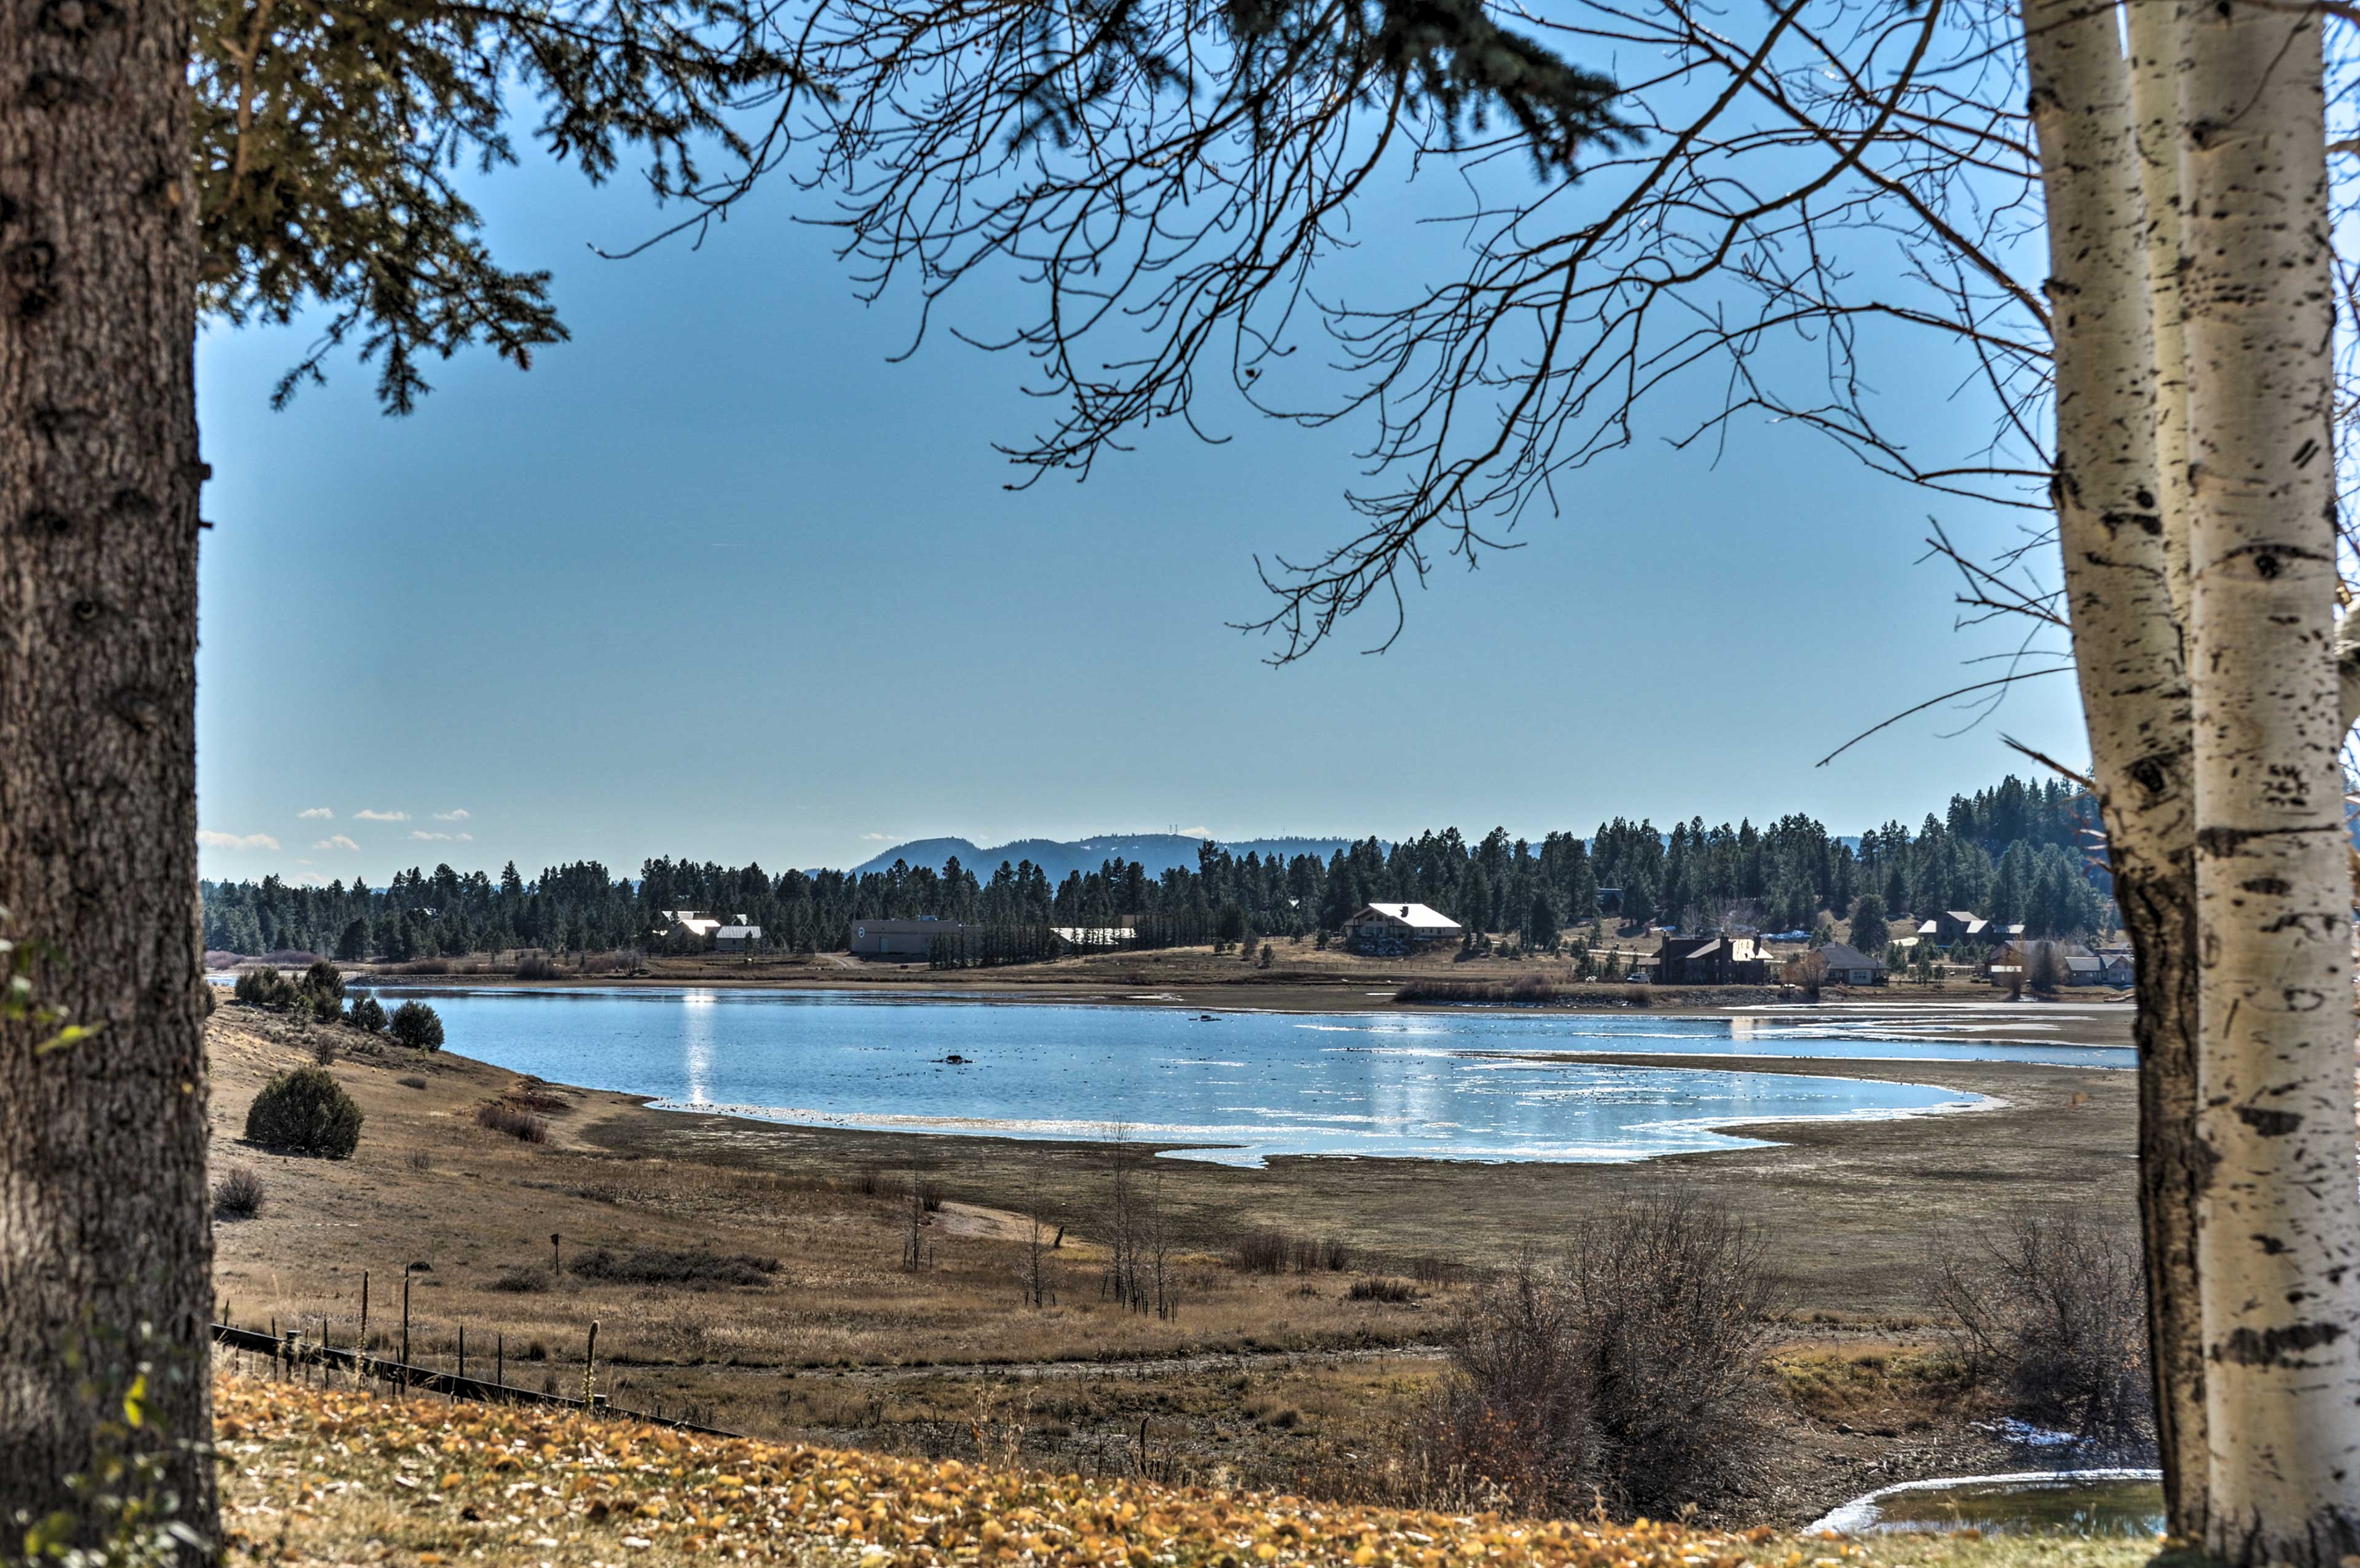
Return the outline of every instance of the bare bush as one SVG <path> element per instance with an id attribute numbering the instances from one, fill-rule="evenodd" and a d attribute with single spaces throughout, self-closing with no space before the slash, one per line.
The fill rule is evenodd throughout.
<path id="1" fill-rule="evenodd" d="M 1599 1507 L 1657 1516 L 1745 1488 L 1757 1466 L 1760 1424 L 1753 1413 L 1767 1329 L 1764 1255 L 1758 1235 L 1722 1206 L 1686 1188 L 1664 1187 L 1580 1222 L 1561 1261 L 1550 1266 L 1528 1256 L 1482 1290 L 1453 1334 L 1452 1367 L 1425 1427 L 1430 1473 L 1455 1475 L 1504 1495 L 1519 1511 L 1561 1514 Z"/>
<path id="2" fill-rule="evenodd" d="M 551 956 L 545 952 L 535 950 L 520 953 L 516 962 L 513 972 L 516 978 L 530 980 L 547 980 L 558 977 L 560 971 Z"/>
<path id="3" fill-rule="evenodd" d="M 1266 1229 L 1245 1233 L 1232 1249 L 1234 1265 L 1242 1272 L 1275 1275 L 1291 1270 L 1305 1274 L 1320 1271 L 1342 1272 L 1351 1268 L 1352 1256 L 1348 1244 L 1337 1237 L 1297 1237 L 1277 1230 Z"/>
<path id="4" fill-rule="evenodd" d="M 424 1077 L 413 1074 L 400 1076 L 397 1081 L 399 1085 L 415 1090 L 424 1090 L 429 1087 L 428 1082 Z"/>
<path id="5" fill-rule="evenodd" d="M 696 1287 L 722 1285 L 748 1286 L 767 1284 L 781 1267 L 780 1258 L 747 1254 L 727 1254 L 703 1247 L 678 1249 L 641 1247 L 620 1253 L 603 1247 L 579 1254 L 569 1267 L 577 1277 L 605 1283 L 635 1284 L 677 1284 Z"/>
<path id="6" fill-rule="evenodd" d="M 1508 1002 L 1544 1003 L 1558 998 L 1561 989 L 1546 975 L 1528 973 L 1506 979 L 1411 978 L 1398 987 L 1393 999 L 1398 1002 Z"/>
<path id="7" fill-rule="evenodd" d="M 1370 1301 L 1386 1304 L 1413 1304 L 1418 1298 L 1416 1290 L 1409 1280 L 1391 1277 L 1372 1276 L 1355 1279 L 1349 1290 L 1349 1299 L 1358 1301 Z"/>
<path id="8" fill-rule="evenodd" d="M 1235 1246 L 1234 1254 L 1236 1267 L 1242 1272 L 1275 1275 L 1284 1272 L 1292 1256 L 1293 1241 L 1282 1233 L 1271 1230 L 1258 1230 L 1245 1233 Z"/>
<path id="9" fill-rule="evenodd" d="M 533 1144 L 546 1143 L 548 1136 L 548 1125 L 541 1117 L 519 1107 L 499 1101 L 491 1101 L 479 1107 L 475 1117 L 480 1127 Z"/>
<path id="10" fill-rule="evenodd" d="M 2017 1419 L 2072 1437 L 2077 1447 L 2103 1456 L 2151 1452 L 2154 1441 L 2144 1273 L 2135 1247 L 2070 1213 L 2047 1214 L 2023 1210 L 1996 1230 L 1937 1262 L 1937 1298 L 1954 1323 L 1954 1341 L 1969 1375 L 2004 1388 Z"/>
<path id="11" fill-rule="evenodd" d="M 264 1201 L 264 1187 L 259 1178 L 250 1171 L 240 1169 L 228 1171 L 214 1184 L 213 1193 L 213 1213 L 217 1219 L 235 1220 L 250 1218 L 258 1214 Z"/>
<path id="12" fill-rule="evenodd" d="M 488 1284 L 490 1290 L 513 1293 L 541 1293 L 551 1289 L 553 1280 L 548 1269 L 535 1267 L 511 1266 L 505 1269 Z"/>

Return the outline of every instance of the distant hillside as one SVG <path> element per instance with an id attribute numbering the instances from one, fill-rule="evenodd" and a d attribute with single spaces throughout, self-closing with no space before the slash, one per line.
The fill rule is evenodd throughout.
<path id="1" fill-rule="evenodd" d="M 1200 839 L 1185 833 L 1098 834 L 1076 842 L 1029 838 L 994 846 L 979 846 L 963 838 L 927 838 L 895 845 L 853 869 L 854 875 L 884 872 L 897 860 L 938 870 L 953 856 L 985 881 L 1003 860 L 1012 864 L 1030 859 L 1054 885 L 1073 871 L 1092 872 L 1109 859 L 1140 862 L 1151 877 L 1172 867 L 1196 868 Z M 1285 859 L 1309 853 L 1324 860 L 1350 841 L 1340 838 L 1283 837 L 1224 843 L 1232 855 L 1242 857 L 1248 852 Z"/>

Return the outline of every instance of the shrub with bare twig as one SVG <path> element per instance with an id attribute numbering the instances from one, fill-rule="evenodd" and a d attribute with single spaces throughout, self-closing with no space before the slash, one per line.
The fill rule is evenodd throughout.
<path id="1" fill-rule="evenodd" d="M 1528 1256 L 1482 1290 L 1453 1334 L 1452 1367 L 1422 1432 L 1432 1473 L 1455 1475 L 1504 1497 L 1520 1511 L 1563 1514 L 1598 1506 L 1659 1516 L 1687 1504 L 1744 1491 L 1756 1470 L 1760 1424 L 1753 1413 L 1767 1329 L 1765 1256 L 1758 1234 L 1720 1204 L 1683 1187 L 1662 1187 L 1580 1222 L 1561 1260 L 1548 1264 Z"/>
<path id="2" fill-rule="evenodd" d="M 530 1112 L 501 1101 L 490 1101 L 480 1106 L 476 1114 L 478 1125 L 489 1130 L 505 1134 L 529 1143 L 540 1144 L 548 1141 L 548 1125 L 541 1117 Z"/>
<path id="3" fill-rule="evenodd" d="M 2144 1272 L 2136 1247 L 2071 1213 L 2042 1214 L 2027 1210 L 1937 1262 L 1937 1298 L 1953 1323 L 1954 1343 L 1969 1375 L 2004 1389 L 2018 1420 L 2072 1438 L 2077 1447 L 2105 1457 L 2150 1452 L 2154 1441 Z"/>
<path id="4" fill-rule="evenodd" d="M 258 1177 L 252 1171 L 241 1168 L 228 1171 L 214 1185 L 213 1192 L 213 1211 L 215 1218 L 225 1220 L 251 1218 L 258 1213 L 264 1202 L 264 1187 Z"/>

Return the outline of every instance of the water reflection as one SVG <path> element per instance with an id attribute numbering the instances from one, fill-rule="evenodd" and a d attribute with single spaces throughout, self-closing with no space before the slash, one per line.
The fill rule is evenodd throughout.
<path id="1" fill-rule="evenodd" d="M 1877 1491 L 1840 1508 L 1809 1527 L 1808 1534 L 1827 1529 L 1852 1534 L 1896 1532 L 1945 1533 L 1971 1530 L 1985 1534 L 2057 1534 L 2090 1538 L 2143 1538 L 2161 1534 L 2166 1524 L 2158 1475 L 2154 1470 L 2106 1469 L 2072 1472 L 2036 1473 L 1908 1483 Z"/>
<path id="2" fill-rule="evenodd" d="M 1727 1020 L 1555 1017 L 1221 1014 L 1214 1022 L 1182 1010 L 871 999 L 825 993 L 635 988 L 587 992 L 433 991 L 453 1049 L 551 1079 L 653 1096 L 662 1103 L 822 1126 L 1040 1138 L 1092 1137 L 1120 1119 L 1153 1141 L 1189 1145 L 1181 1156 L 1248 1165 L 1284 1153 L 1491 1160 L 1623 1160 L 1761 1142 L 1732 1127 L 1799 1118 L 1919 1114 L 1971 1108 L 1975 1098 L 1928 1085 L 1687 1067 L 1679 1055 L 1732 1049 Z M 1570 1051 L 1664 1055 L 1663 1064 L 1619 1065 L 1538 1053 Z M 1912 1047 L 1885 1042 L 1876 1054 L 1911 1053 Z"/>

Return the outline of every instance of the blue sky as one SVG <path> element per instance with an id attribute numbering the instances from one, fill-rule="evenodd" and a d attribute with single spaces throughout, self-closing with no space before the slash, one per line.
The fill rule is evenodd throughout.
<path id="1" fill-rule="evenodd" d="M 1820 769 L 1813 762 L 1861 727 L 1981 674 L 1992 637 L 1951 632 L 1950 581 L 1919 558 L 1929 511 L 1969 540 L 1997 540 L 2018 524 L 1874 477 L 1806 433 L 1743 423 L 1718 463 L 1647 440 L 1579 475 L 1562 517 L 1535 517 L 1476 574 L 1445 561 L 1390 654 L 1362 658 L 1379 619 L 1286 670 L 1224 624 L 1262 613 L 1251 557 L 1342 538 L 1355 429 L 1308 433 L 1223 416 L 1224 447 L 1158 433 L 1079 486 L 1057 478 L 1018 495 L 990 442 L 1028 434 L 1040 409 L 1019 393 L 1023 365 L 938 339 L 901 365 L 912 316 L 900 300 L 869 309 L 786 188 L 759 198 L 705 244 L 608 263 L 587 249 L 639 238 L 654 217 L 641 195 L 528 164 L 481 187 L 503 260 L 548 267 L 573 337 L 522 375 L 484 354 L 432 367 L 437 391 L 407 420 L 377 412 L 368 368 L 344 362 L 281 414 L 267 399 L 303 332 L 208 332 L 199 355 L 207 486 L 198 730 L 204 874 L 384 879 L 410 864 L 525 868 L 590 856 L 622 871 L 658 853 L 783 866 L 853 864 L 895 840 L 1183 828 L 1223 836 L 1588 828 L 1612 814 L 1722 820 L 1807 810 L 1842 833 L 1939 809 L 1951 793 L 2026 768 L 2000 745 L 2001 730 L 2070 759 L 2085 752 L 2069 679 L 2022 687 L 1997 718 L 1950 739 L 1958 713 L 1912 719 Z M 1928 429 L 1982 414 L 1930 402 Z"/>

